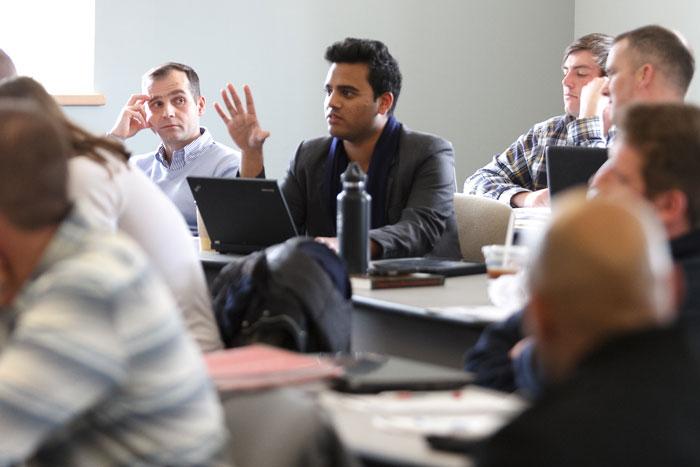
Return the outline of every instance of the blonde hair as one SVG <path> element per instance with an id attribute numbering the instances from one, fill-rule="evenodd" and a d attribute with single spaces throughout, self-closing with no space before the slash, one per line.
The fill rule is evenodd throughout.
<path id="1" fill-rule="evenodd" d="M 85 156 L 103 165 L 109 162 L 104 152 L 114 155 L 120 160 L 126 162 L 131 155 L 121 142 L 107 137 L 97 136 L 75 124 L 64 114 L 54 99 L 44 88 L 41 84 L 29 77 L 22 76 L 0 81 L 0 98 L 10 97 L 27 99 L 32 101 L 41 108 L 42 112 L 58 124 L 64 128 L 72 149 L 70 156 Z"/>

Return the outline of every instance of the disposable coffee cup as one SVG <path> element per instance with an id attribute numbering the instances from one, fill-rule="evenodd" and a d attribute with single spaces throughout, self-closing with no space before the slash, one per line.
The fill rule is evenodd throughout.
<path id="1" fill-rule="evenodd" d="M 526 246 L 518 245 L 487 245 L 482 247 L 482 251 L 487 269 L 487 277 L 494 279 L 506 274 L 516 274 L 527 265 L 529 251 Z"/>
<path id="2" fill-rule="evenodd" d="M 196 214 L 197 228 L 199 240 L 199 247 L 200 251 L 212 251 L 210 238 L 198 208 L 196 208 Z"/>

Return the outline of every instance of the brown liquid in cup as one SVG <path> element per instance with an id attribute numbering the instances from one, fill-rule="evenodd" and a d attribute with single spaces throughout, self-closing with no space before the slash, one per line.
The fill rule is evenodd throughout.
<path id="1" fill-rule="evenodd" d="M 487 268 L 487 274 L 488 278 L 493 279 L 495 279 L 503 275 L 508 274 L 515 274 L 519 271 L 517 269 L 509 268 L 500 268 L 496 267 L 494 268 Z"/>

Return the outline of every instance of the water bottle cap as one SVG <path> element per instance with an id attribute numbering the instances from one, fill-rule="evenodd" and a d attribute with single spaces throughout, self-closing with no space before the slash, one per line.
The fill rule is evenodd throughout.
<path id="1" fill-rule="evenodd" d="M 341 176 L 341 181 L 344 183 L 364 183 L 366 179 L 366 175 L 359 166 L 356 162 L 350 162 L 345 172 Z"/>

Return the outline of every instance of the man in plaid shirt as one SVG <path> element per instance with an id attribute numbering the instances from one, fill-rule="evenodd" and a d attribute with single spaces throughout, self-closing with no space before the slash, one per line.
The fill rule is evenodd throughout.
<path id="1" fill-rule="evenodd" d="M 562 82 L 565 113 L 537 124 L 521 136 L 502 153 L 494 157 L 492 161 L 469 177 L 464 184 L 464 192 L 494 198 L 515 207 L 544 206 L 549 205 L 549 192 L 547 188 L 545 147 L 554 145 L 589 146 L 605 147 L 607 143 L 607 131 L 609 124 L 606 109 L 608 101 L 601 93 L 605 82 L 604 74 L 606 60 L 612 41 L 611 37 L 603 34 L 593 33 L 582 37 L 570 44 L 565 51 L 562 68 L 564 75 Z"/>
<path id="2" fill-rule="evenodd" d="M 688 180 L 698 172 L 688 167 L 696 162 L 694 147 L 700 145 L 694 138 L 698 133 L 690 128 L 693 121 L 698 121 L 697 108 L 681 108 L 695 71 L 695 58 L 685 39 L 677 32 L 655 25 L 647 25 L 618 35 L 613 41 L 606 64 L 607 79 L 601 93 L 609 98 L 611 119 L 617 123 L 621 109 L 634 103 L 676 103 L 678 107 L 657 105 L 649 109 L 639 108 L 627 111 L 635 116 L 629 125 L 634 125 L 637 153 L 642 148 L 647 157 L 619 148 L 628 144 L 622 133 L 617 134 L 610 158 L 591 180 L 591 192 L 612 195 L 625 189 L 648 199 L 654 206 L 666 227 L 675 261 L 683 268 L 686 299 L 679 305 L 681 316 L 687 315 L 694 321 L 700 306 L 700 241 L 700 226 L 692 213 L 693 206 L 700 206 L 700 191 L 695 189 L 697 183 Z M 523 323 L 524 310 L 522 310 L 503 321 L 489 326 L 467 356 L 465 369 L 476 374 L 476 384 L 504 391 L 518 391 L 536 396 L 542 389 L 542 381 L 533 341 L 524 340 Z M 673 197 L 668 193 L 687 191 L 682 200 L 668 201 Z"/>

